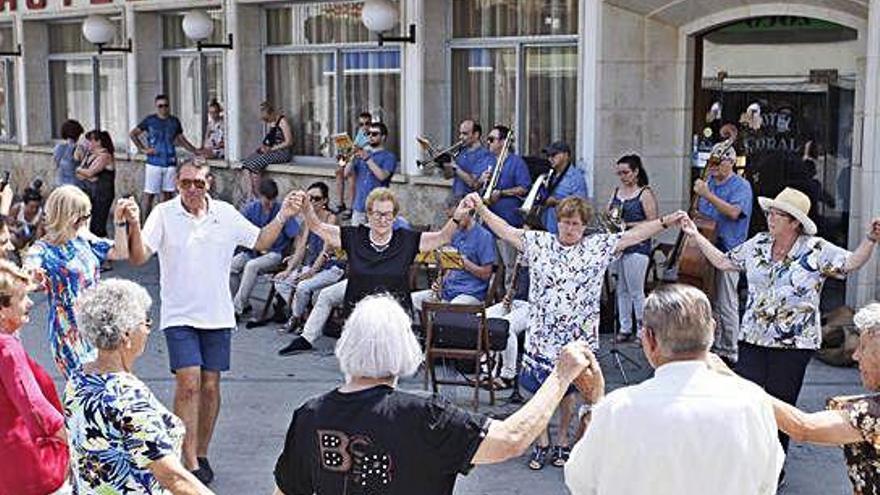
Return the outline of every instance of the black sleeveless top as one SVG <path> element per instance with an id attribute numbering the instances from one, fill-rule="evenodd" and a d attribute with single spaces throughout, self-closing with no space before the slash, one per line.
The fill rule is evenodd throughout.
<path id="1" fill-rule="evenodd" d="M 280 126 L 280 122 L 284 117 L 284 115 L 280 115 L 276 121 L 274 126 L 271 127 L 267 132 L 262 142 L 262 144 L 268 147 L 272 147 L 281 143 L 284 142 L 284 135 L 283 131 Z"/>

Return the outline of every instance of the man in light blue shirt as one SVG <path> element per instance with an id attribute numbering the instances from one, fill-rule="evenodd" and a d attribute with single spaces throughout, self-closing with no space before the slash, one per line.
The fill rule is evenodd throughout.
<path id="1" fill-rule="evenodd" d="M 551 163 L 552 173 L 547 189 L 543 191 L 545 199 L 544 203 L 545 209 L 542 220 L 547 231 L 554 234 L 558 234 L 557 219 L 555 207 L 564 197 L 575 196 L 587 199 L 588 194 L 586 182 L 582 171 L 571 161 L 571 150 L 567 143 L 557 141 L 547 146 L 543 151 Z"/>
<path id="2" fill-rule="evenodd" d="M 345 173 L 346 177 L 354 175 L 356 182 L 353 206 L 352 225 L 366 224 L 366 199 L 370 192 L 377 187 L 388 187 L 397 166 L 397 159 L 395 155 L 384 148 L 388 132 L 387 126 L 382 122 L 371 123 L 368 134 L 369 140 L 369 149 L 362 149 L 357 152 L 357 158 L 346 167 Z"/>
<path id="3" fill-rule="evenodd" d="M 712 150 L 712 155 L 719 155 L 720 159 L 708 168 L 709 180 L 705 181 L 699 179 L 695 182 L 693 190 L 699 196 L 698 211 L 716 222 L 717 246 L 722 252 L 726 252 L 744 242 L 747 238 L 753 202 L 753 193 L 750 183 L 732 170 L 737 157 L 734 148 L 719 142 Z M 740 272 L 716 270 L 715 279 L 716 294 L 713 308 L 719 322 L 712 350 L 730 363 L 735 363 L 738 358 L 739 322 L 739 299 L 737 289 Z"/>
<path id="4" fill-rule="evenodd" d="M 461 121 L 459 128 L 459 137 L 464 148 L 454 161 L 444 165 L 444 169 L 449 175 L 453 176 L 452 193 L 453 198 L 459 200 L 471 192 L 478 191 L 480 177 L 490 163 L 491 152 L 481 143 L 482 131 L 481 125 L 471 119 Z"/>
<path id="5" fill-rule="evenodd" d="M 480 304 L 485 300 L 492 268 L 496 260 L 496 249 L 494 236 L 485 228 L 474 221 L 472 217 L 466 216 L 458 222 L 458 230 L 454 233 L 451 244 L 461 256 L 463 264 L 462 268 L 448 271 L 442 282 L 440 289 L 441 301 L 455 304 Z M 425 299 L 436 301 L 433 288 L 412 293 L 413 307 L 419 312 Z M 459 202 L 451 198 L 447 202 L 447 215 L 450 219 Z"/>
<path id="6" fill-rule="evenodd" d="M 267 252 L 257 252 L 247 249 L 241 251 L 234 256 L 231 267 L 231 289 L 235 295 L 233 301 L 236 315 L 241 316 L 250 310 L 249 300 L 251 293 L 257 282 L 259 275 L 280 265 L 287 249 L 300 230 L 300 226 L 296 219 L 292 218 L 286 222 L 282 231 Z M 277 199 L 279 193 L 277 183 L 272 178 L 262 178 L 259 189 L 259 197 L 246 204 L 241 211 L 242 215 L 254 225 L 261 228 L 269 224 L 276 216 L 281 207 L 280 203 Z"/>

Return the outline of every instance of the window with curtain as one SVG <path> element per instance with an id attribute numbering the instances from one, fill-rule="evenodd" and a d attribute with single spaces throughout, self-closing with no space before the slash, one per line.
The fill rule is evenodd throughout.
<path id="1" fill-rule="evenodd" d="M 162 92 L 168 96 L 172 112 L 181 122 L 186 138 L 198 147 L 202 138 L 202 109 L 210 100 L 215 99 L 225 108 L 224 100 L 223 65 L 222 55 L 218 53 L 205 53 L 205 76 L 207 80 L 207 95 L 200 96 L 199 74 L 200 70 L 197 53 L 162 56 Z"/>
<path id="2" fill-rule="evenodd" d="M 50 108 L 53 138 L 60 139 L 60 126 L 66 119 L 78 120 L 87 131 L 96 128 L 94 109 L 92 57 L 96 48 L 81 35 L 81 21 L 52 23 L 49 30 L 49 62 Z M 128 134 L 124 56 L 116 54 L 99 55 L 100 64 L 99 73 L 100 90 L 99 101 L 101 123 L 100 127 L 110 133 L 115 143 L 124 146 L 128 139 Z M 120 18 L 110 18 L 117 28 L 113 45 L 121 44 L 124 37 Z"/>
<path id="3" fill-rule="evenodd" d="M 453 38 L 451 42 L 452 127 L 465 118 L 474 117 L 486 128 L 499 124 L 511 126 L 515 129 L 518 152 L 527 155 L 540 155 L 543 147 L 555 140 L 565 140 L 577 153 L 577 56 L 578 0 L 453 0 L 452 9 Z"/>
<path id="4" fill-rule="evenodd" d="M 162 92 L 169 97 L 172 112 L 181 122 L 186 138 L 197 147 L 202 143 L 202 111 L 207 111 L 207 103 L 215 98 L 225 109 L 224 64 L 223 52 L 216 49 L 205 49 L 202 53 L 205 59 L 204 68 L 200 67 L 199 55 L 195 48 L 197 44 L 186 37 L 182 28 L 183 13 L 168 13 L 162 15 L 162 28 L 163 50 L 161 57 L 161 70 Z M 207 14 L 213 19 L 214 27 L 211 35 L 206 42 L 215 43 L 226 43 L 222 11 L 208 11 Z M 206 78 L 206 94 L 201 94 L 201 76 Z"/>
<path id="5" fill-rule="evenodd" d="M 15 127 L 15 97 L 14 70 L 15 58 L 11 57 L 0 57 L 0 141 L 7 142 L 15 140 L 16 136 Z M 0 51 L 7 52 L 12 52 L 16 50 L 16 45 L 12 26 L 0 26 Z"/>
<path id="6" fill-rule="evenodd" d="M 401 63 L 399 49 L 394 47 L 379 48 L 370 42 L 371 36 L 361 21 L 362 1 L 299 4 L 281 8 L 267 8 L 265 12 L 266 54 L 266 98 L 283 110 L 290 120 L 294 133 L 294 154 L 310 156 L 332 156 L 335 151 L 328 143 L 329 136 L 344 132 L 353 133 L 358 114 L 366 110 L 389 127 L 389 135 L 386 147 L 399 156 L 401 138 L 399 134 L 401 113 L 399 106 L 401 87 L 400 75 Z M 339 48 L 343 44 L 353 45 L 345 48 Z"/>

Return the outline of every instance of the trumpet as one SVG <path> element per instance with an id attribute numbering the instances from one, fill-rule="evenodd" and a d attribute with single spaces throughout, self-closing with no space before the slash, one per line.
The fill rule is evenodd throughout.
<path id="1" fill-rule="evenodd" d="M 437 166 L 455 160 L 465 147 L 465 139 L 460 139 L 448 147 L 438 150 L 428 139 L 423 136 L 417 136 L 416 139 L 425 151 L 428 158 L 416 161 L 417 167 L 424 171 L 432 169 Z"/>
<path id="2" fill-rule="evenodd" d="M 344 168 L 350 164 L 357 156 L 357 153 L 364 148 L 357 146 L 353 146 L 340 152 L 337 158 L 337 164 L 340 168 Z"/>

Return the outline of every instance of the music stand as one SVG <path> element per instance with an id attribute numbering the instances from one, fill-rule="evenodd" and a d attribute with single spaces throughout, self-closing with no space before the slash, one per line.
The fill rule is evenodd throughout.
<path id="1" fill-rule="evenodd" d="M 600 353 L 596 360 L 600 362 L 604 359 L 611 358 L 613 363 L 617 368 L 625 385 L 630 385 L 624 366 L 624 362 L 631 364 L 637 369 L 641 369 L 642 366 L 634 359 L 625 354 L 622 350 L 618 349 L 619 324 L 618 319 L 618 314 L 619 310 L 616 300 L 616 285 L 613 294 L 610 285 L 611 277 L 610 273 L 607 269 L 604 276 L 606 286 L 608 289 L 608 294 L 609 302 L 615 310 L 612 313 L 612 335 L 610 348 L 605 353 Z M 612 300 L 612 293 L 614 296 Z"/>

